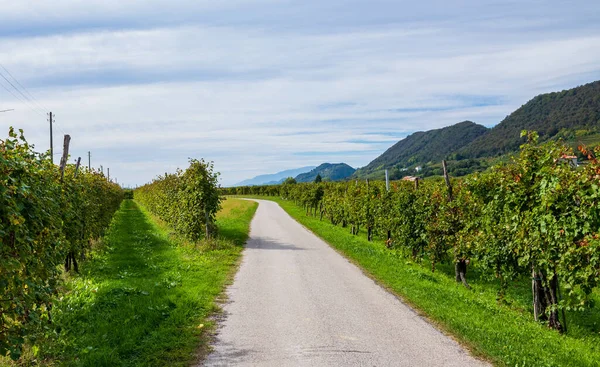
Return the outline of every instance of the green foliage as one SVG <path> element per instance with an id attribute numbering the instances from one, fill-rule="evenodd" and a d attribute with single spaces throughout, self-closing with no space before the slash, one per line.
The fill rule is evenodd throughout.
<path id="1" fill-rule="evenodd" d="M 322 178 L 320 174 L 316 174 L 318 175 L 316 176 L 314 181 L 315 183 L 319 183 L 322 182 Z"/>
<path id="2" fill-rule="evenodd" d="M 0 355 L 10 354 L 13 359 L 19 359 L 22 346 L 28 336 L 33 337 L 40 326 L 49 321 L 53 295 L 56 293 L 62 271 L 60 266 L 67 254 L 78 255 L 87 250 L 91 240 L 99 238 L 109 224 L 123 197 L 123 192 L 118 185 L 110 183 L 100 174 L 81 169 L 75 177 L 75 167 L 68 166 L 62 181 L 57 167 L 51 163 L 46 155 L 36 153 L 26 141 L 22 132 L 18 136 L 11 127 L 7 140 L 0 140 Z"/>
<path id="3" fill-rule="evenodd" d="M 186 171 L 179 170 L 174 174 L 167 174 L 160 176 L 151 183 L 138 188 L 134 192 L 134 197 L 152 213 L 156 215 L 179 233 L 192 240 L 198 240 L 204 235 L 211 235 L 215 230 L 215 216 L 221 206 L 221 199 L 218 188 L 218 173 L 214 171 L 213 163 L 202 160 L 190 159 L 190 165 Z"/>

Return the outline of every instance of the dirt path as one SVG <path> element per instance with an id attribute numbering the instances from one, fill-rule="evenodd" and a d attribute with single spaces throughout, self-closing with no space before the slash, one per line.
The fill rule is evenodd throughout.
<path id="1" fill-rule="evenodd" d="M 274 202 L 259 200 L 259 207 L 252 222 L 250 236 L 240 269 L 228 291 L 229 302 L 225 306 L 226 317 L 219 330 L 213 352 L 203 364 L 210 366 L 404 366 L 482 366 L 486 364 L 471 357 L 455 342 L 438 331 L 392 295 L 380 287 L 320 239 L 297 223 Z"/>

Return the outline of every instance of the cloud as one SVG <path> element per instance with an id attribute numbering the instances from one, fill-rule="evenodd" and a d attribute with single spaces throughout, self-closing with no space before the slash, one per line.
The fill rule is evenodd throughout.
<path id="1" fill-rule="evenodd" d="M 34 31 L 0 32 L 0 49 L 5 51 L 0 61 L 34 94 L 42 108 L 56 112 L 58 135 L 67 132 L 73 136 L 71 154 L 84 157 L 92 150 L 93 164 L 111 168 L 111 174 L 127 185 L 142 184 L 157 175 L 186 165 L 188 157 L 202 157 L 215 162 L 225 184 L 231 184 L 250 176 L 330 161 L 343 161 L 355 167 L 365 165 L 399 139 L 415 131 L 439 128 L 468 119 L 491 127 L 536 94 L 568 88 L 600 78 L 600 26 L 588 16 L 600 7 L 590 2 L 568 7 L 559 2 L 543 8 L 539 2 L 519 2 L 518 14 L 514 3 L 465 2 L 451 7 L 444 2 L 399 3 L 394 1 L 362 2 L 264 1 L 220 2 L 96 2 L 41 2 L 29 9 L 18 2 L 10 2 L 0 15 L 0 24 L 19 24 Z M 0 88 L 0 107 L 17 108 L 14 112 L 0 115 L 0 126 L 23 126 L 29 139 L 41 149 L 48 149 L 47 122 L 38 114 Z M 54 26 L 43 16 L 53 4 L 57 7 L 49 14 Z M 61 146 L 57 135 L 54 148 Z"/>

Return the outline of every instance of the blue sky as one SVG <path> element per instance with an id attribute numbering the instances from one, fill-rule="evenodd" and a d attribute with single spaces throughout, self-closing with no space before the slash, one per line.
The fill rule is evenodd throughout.
<path id="1" fill-rule="evenodd" d="M 0 1 L 0 62 L 35 98 L 37 103 L 23 102 L 0 87 L 0 110 L 13 107 L 15 111 L 0 114 L 0 126 L 6 133 L 10 125 L 21 128 L 40 151 L 48 149 L 48 129 L 44 110 L 56 113 L 55 148 L 59 152 L 64 132 L 72 136 L 71 153 L 74 158 L 92 153 L 92 166 L 110 167 L 112 176 L 127 185 L 143 184 L 157 175 L 186 166 L 188 157 L 212 159 L 225 186 L 256 175 L 320 163 L 343 161 L 355 167 L 366 165 L 395 142 L 414 131 L 441 128 L 468 119 L 491 127 L 538 93 L 561 90 L 600 79 L 600 1 L 340 1 L 287 1 L 281 0 L 175 1 Z M 0 84 L 11 87 L 0 77 Z"/>

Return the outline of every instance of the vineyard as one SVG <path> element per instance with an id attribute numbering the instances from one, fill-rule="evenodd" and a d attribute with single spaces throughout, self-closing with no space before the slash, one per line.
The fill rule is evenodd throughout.
<path id="1" fill-rule="evenodd" d="M 301 184 L 290 183 L 274 186 L 237 187 L 222 189 L 222 194 L 278 196 L 302 206 L 307 214 L 346 228 L 353 234 L 365 232 L 369 240 L 382 239 L 390 249 L 418 262 L 428 263 L 433 272 L 440 263 L 454 263 L 457 281 L 469 287 L 467 272 L 469 267 L 476 266 L 484 278 L 499 280 L 498 298 L 502 299 L 509 284 L 515 279 L 531 277 L 534 318 L 559 331 L 567 331 L 563 310 L 583 310 L 591 306 L 591 294 L 600 279 L 600 163 L 595 156 L 600 150 L 579 149 L 588 159 L 585 165 L 575 168 L 566 156 L 574 153 L 556 141 L 539 145 L 536 133 L 526 133 L 528 142 L 521 147 L 521 152 L 508 163 L 496 166 L 485 172 L 446 182 L 439 179 L 392 182 L 388 190 L 384 182 L 328 182 Z"/>
<path id="2" fill-rule="evenodd" d="M 78 270 L 78 261 L 84 258 L 94 240 L 98 239 L 110 223 L 124 196 L 124 192 L 117 184 L 111 183 L 101 173 L 65 164 L 63 172 L 51 162 L 49 155 L 35 152 L 25 139 L 22 131 L 18 134 L 11 128 L 8 138 L 0 141 L 0 357 L 9 353 L 14 360 L 20 356 L 22 347 L 28 337 L 32 337 L 38 329 L 52 320 L 52 300 L 58 291 L 63 271 Z"/>

